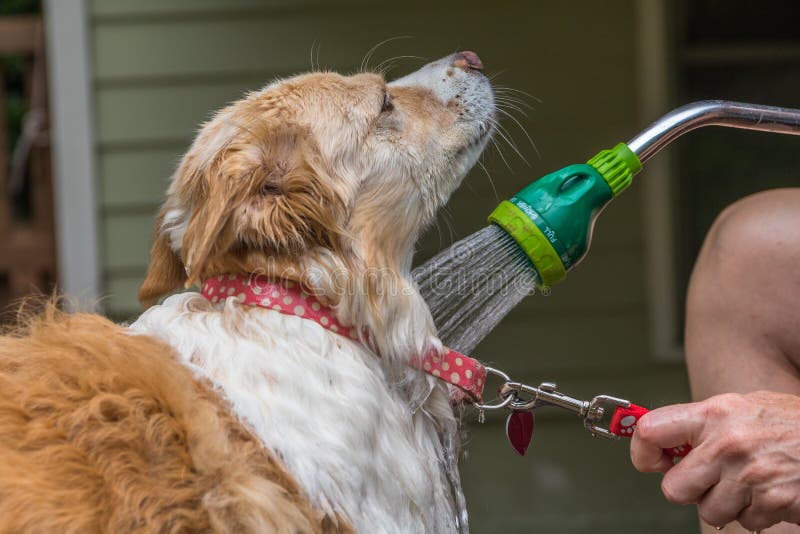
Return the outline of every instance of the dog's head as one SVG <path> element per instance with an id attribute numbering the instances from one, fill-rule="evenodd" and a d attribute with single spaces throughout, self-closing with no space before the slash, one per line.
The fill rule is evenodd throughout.
<path id="1" fill-rule="evenodd" d="M 140 300 L 148 304 L 179 287 L 219 274 L 257 272 L 302 278 L 309 265 L 338 266 L 349 272 L 380 268 L 404 277 L 410 268 L 414 242 L 440 206 L 444 204 L 483 149 L 493 128 L 494 100 L 489 82 L 480 72 L 482 66 L 476 54 L 466 51 L 439 60 L 389 84 L 378 74 L 363 73 L 345 77 L 334 73 L 310 73 L 279 81 L 221 110 L 202 128 L 173 177 L 164 206 L 158 217 L 148 273 L 140 291 Z M 334 305 L 341 300 L 335 295 L 323 295 Z"/>

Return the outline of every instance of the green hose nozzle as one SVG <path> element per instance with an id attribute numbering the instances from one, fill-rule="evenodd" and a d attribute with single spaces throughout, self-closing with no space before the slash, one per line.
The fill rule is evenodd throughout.
<path id="1" fill-rule="evenodd" d="M 589 160 L 587 164 L 572 165 L 545 176 L 527 186 L 508 201 L 503 201 L 489 216 L 489 221 L 501 227 L 515 240 L 531 261 L 538 274 L 542 286 L 551 286 L 563 279 L 568 271 L 582 259 L 588 249 L 596 217 L 606 204 L 630 185 L 633 176 L 641 170 L 641 162 L 625 143 L 621 143 L 610 150 L 604 150 Z"/>

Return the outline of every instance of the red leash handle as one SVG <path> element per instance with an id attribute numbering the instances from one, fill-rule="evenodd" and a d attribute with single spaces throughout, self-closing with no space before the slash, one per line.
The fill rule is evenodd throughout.
<path id="1" fill-rule="evenodd" d="M 609 431 L 616 436 L 631 438 L 636 428 L 636 426 L 640 418 L 650 411 L 643 407 L 632 404 L 627 408 L 620 406 L 617 407 L 612 416 L 609 426 Z M 671 457 L 685 457 L 692 449 L 691 445 L 685 444 L 668 449 L 664 449 L 665 454 Z"/>

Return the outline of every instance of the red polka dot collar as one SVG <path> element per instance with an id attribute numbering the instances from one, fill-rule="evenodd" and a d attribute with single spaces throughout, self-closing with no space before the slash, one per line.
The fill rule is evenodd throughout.
<path id="1" fill-rule="evenodd" d="M 256 306 L 314 321 L 324 328 L 356 341 L 363 341 L 365 336 L 360 336 L 356 329 L 340 323 L 336 318 L 331 308 L 325 305 L 294 282 L 282 280 L 278 281 L 262 275 L 223 275 L 210 278 L 204 281 L 201 291 L 202 295 L 213 303 L 233 298 L 245 305 Z M 467 397 L 473 400 L 481 401 L 486 377 L 486 368 L 476 360 L 450 349 L 446 349 L 443 355 L 432 352 L 412 364 L 417 367 L 429 374 L 456 386 L 460 398 Z"/>

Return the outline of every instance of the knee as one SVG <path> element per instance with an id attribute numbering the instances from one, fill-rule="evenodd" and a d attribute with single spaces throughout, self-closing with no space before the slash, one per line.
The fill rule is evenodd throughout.
<path id="1" fill-rule="evenodd" d="M 779 275 L 783 269 L 795 269 L 800 259 L 800 189 L 776 189 L 755 194 L 738 201 L 727 208 L 717 217 L 707 236 L 695 269 L 712 268 L 717 276 L 734 276 L 756 278 L 772 275 Z"/>

